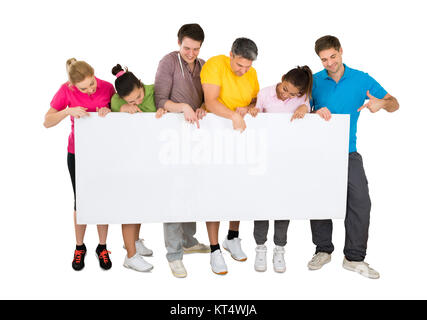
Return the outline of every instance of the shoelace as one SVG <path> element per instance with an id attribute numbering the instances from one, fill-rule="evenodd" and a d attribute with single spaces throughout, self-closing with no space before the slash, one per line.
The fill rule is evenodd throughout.
<path id="1" fill-rule="evenodd" d="M 85 254 L 85 250 L 75 250 L 74 259 L 74 260 L 76 263 L 80 263 L 81 261 L 82 256 Z"/>
<path id="2" fill-rule="evenodd" d="M 111 254 L 111 252 L 105 249 L 99 254 L 99 258 L 102 259 L 103 259 L 104 263 L 108 263 L 109 259 L 108 254 Z"/>
<path id="3" fill-rule="evenodd" d="M 317 254 L 312 258 L 312 262 L 315 263 L 319 263 L 323 258 L 324 257 L 318 254 Z"/>

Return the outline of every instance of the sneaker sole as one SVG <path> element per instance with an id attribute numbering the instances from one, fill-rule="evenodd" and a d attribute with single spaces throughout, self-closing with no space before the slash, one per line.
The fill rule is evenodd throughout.
<path id="1" fill-rule="evenodd" d="M 264 272 L 268 269 L 266 268 L 262 268 L 264 269 L 258 268 L 255 267 L 255 269 L 254 267 L 255 271 L 260 272 Z"/>
<path id="2" fill-rule="evenodd" d="M 223 247 L 226 251 L 230 253 L 231 257 L 235 260 L 241 262 L 243 262 L 247 260 L 247 258 L 244 258 L 240 260 L 235 258 L 232 254 L 230 250 L 229 252 L 229 249 L 223 246 Z"/>
<path id="3" fill-rule="evenodd" d="M 286 268 L 284 269 L 275 269 L 273 270 L 277 273 L 285 273 L 286 272 Z"/>
<path id="4" fill-rule="evenodd" d="M 171 271 L 174 277 L 179 278 L 183 278 L 187 277 L 187 274 L 179 274 L 175 273 L 172 271 Z"/>
<path id="5" fill-rule="evenodd" d="M 153 253 L 147 253 L 149 254 L 145 253 L 143 254 L 136 252 L 140 255 L 146 257 L 152 257 L 153 255 Z"/>
<path id="6" fill-rule="evenodd" d="M 185 273 L 179 273 L 175 272 L 170 266 L 171 273 L 172 273 L 174 277 L 179 278 L 183 278 L 187 277 L 187 273 L 185 270 Z"/>
<path id="7" fill-rule="evenodd" d="M 218 275 L 225 275 L 229 272 L 228 271 L 220 272 L 215 272 L 212 268 L 212 272 Z"/>
<path id="8" fill-rule="evenodd" d="M 379 274 L 378 276 L 370 276 L 368 273 L 368 275 L 360 270 L 356 270 L 354 269 L 343 265 L 343 268 L 349 271 L 351 271 L 361 275 L 367 278 L 372 279 L 378 279 L 380 278 Z"/>
<path id="9" fill-rule="evenodd" d="M 184 249 L 184 254 L 200 253 L 209 253 L 211 252 L 210 247 L 209 249 L 203 250 L 188 250 Z"/>
<path id="10" fill-rule="evenodd" d="M 132 267 L 126 264 L 123 264 L 124 267 L 138 272 L 148 272 L 152 270 L 153 269 L 153 265 L 151 268 L 144 270 L 139 270 Z"/>

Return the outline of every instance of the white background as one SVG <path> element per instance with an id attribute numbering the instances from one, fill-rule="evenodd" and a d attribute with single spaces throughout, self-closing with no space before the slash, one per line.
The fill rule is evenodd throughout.
<path id="1" fill-rule="evenodd" d="M 2 95 L 0 125 L 1 134 L 0 181 L 1 194 L 0 209 L 0 298 L 7 299 L 65 299 L 321 299 L 425 299 L 427 282 L 425 245 L 427 221 L 425 199 L 425 99 L 426 49 L 424 32 L 426 28 L 424 1 L 359 1 L 352 3 L 340 1 L 276 1 L 154 2 L 105 1 L 25 1 L 1 2 L 0 9 L 1 51 L 0 86 Z M 315 73 L 323 68 L 313 49 L 316 38 L 331 33 L 340 39 L 344 50 L 344 61 L 348 66 L 368 72 L 391 94 L 399 100 L 401 109 L 394 114 L 362 112 L 358 125 L 358 151 L 362 154 L 370 188 L 372 207 L 367 261 L 382 274 L 379 280 L 366 279 L 341 267 L 344 232 L 342 219 L 334 221 L 334 242 L 336 249 L 331 263 L 319 271 L 309 272 L 305 266 L 314 252 L 308 221 L 291 221 L 286 250 L 287 272 L 276 275 L 270 262 L 266 273 L 257 273 L 253 269 L 255 243 L 252 236 L 253 224 L 249 221 L 242 222 L 240 233 L 244 249 L 249 257 L 248 262 L 238 263 L 225 253 L 230 274 L 221 277 L 211 273 L 208 254 L 185 256 L 184 262 L 190 275 L 185 279 L 174 279 L 166 262 L 162 224 L 144 224 L 141 234 L 156 254 L 148 260 L 155 265 L 151 274 L 141 274 L 122 267 L 125 252 L 122 248 L 121 227 L 111 224 L 108 241 L 114 268 L 107 272 L 101 271 L 94 253 L 98 241 L 95 226 L 88 226 L 85 242 L 89 251 L 84 271 L 74 272 L 71 267 L 75 239 L 72 218 L 73 195 L 66 163 L 66 145 L 70 127 L 69 119 L 48 130 L 43 127 L 43 117 L 55 92 L 66 79 L 65 61 L 72 57 L 85 60 L 93 66 L 98 77 L 113 82 L 110 70 L 117 62 L 127 66 L 147 84 L 153 83 L 158 61 L 163 55 L 177 48 L 176 32 L 183 23 L 199 22 L 207 35 L 199 57 L 206 59 L 216 54 L 228 54 L 232 41 L 241 35 L 253 39 L 259 47 L 259 57 L 255 63 L 261 88 L 276 83 L 284 72 L 297 65 L 308 64 Z M 197 237 L 204 243 L 208 242 L 204 223 L 198 223 Z M 220 231 L 220 238 L 226 237 L 227 225 L 223 222 Z M 271 231 L 268 244 L 270 261 L 273 247 Z"/>

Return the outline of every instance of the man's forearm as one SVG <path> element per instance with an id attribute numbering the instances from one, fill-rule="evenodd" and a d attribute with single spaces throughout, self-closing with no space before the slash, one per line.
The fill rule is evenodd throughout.
<path id="1" fill-rule="evenodd" d="M 205 104 L 207 110 L 217 115 L 228 119 L 232 119 L 232 118 L 235 113 L 235 112 L 231 110 L 215 99 L 215 100 L 206 101 Z"/>

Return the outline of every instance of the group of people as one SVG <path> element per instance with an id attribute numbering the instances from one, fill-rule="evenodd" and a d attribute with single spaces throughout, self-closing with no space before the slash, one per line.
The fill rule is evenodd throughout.
<path id="1" fill-rule="evenodd" d="M 356 134 L 358 118 L 362 109 L 366 108 L 374 113 L 382 109 L 392 113 L 400 107 L 397 100 L 385 91 L 378 82 L 366 73 L 347 67 L 342 60 L 343 50 L 338 39 L 330 35 L 319 38 L 315 44 L 315 51 L 325 69 L 313 75 L 308 66 L 297 67 L 285 73 L 279 82 L 260 90 L 256 71 L 252 65 L 257 58 L 258 48 L 252 40 L 245 38 L 237 38 L 232 45 L 229 55 L 217 55 L 205 61 L 198 57 L 204 40 L 204 30 L 197 24 L 185 24 L 178 31 L 178 50 L 165 55 L 159 63 L 154 85 L 146 85 L 132 72 L 118 64 L 112 68 L 112 73 L 116 78 L 114 85 L 95 77 L 94 70 L 88 63 L 74 59 L 67 60 L 68 81 L 62 85 L 53 98 L 45 118 L 44 127 L 54 126 L 70 115 L 71 131 L 68 142 L 68 166 L 75 195 L 74 118 L 86 117 L 89 112 L 97 112 L 102 118 L 110 112 L 152 112 L 159 120 L 166 112 L 183 113 L 185 120 L 200 127 L 199 121 L 209 112 L 231 120 L 234 130 L 244 131 L 246 127 L 245 115 L 256 117 L 259 112 L 278 112 L 293 113 L 291 120 L 303 118 L 309 112 L 316 113 L 327 122 L 334 114 L 350 114 L 347 210 L 345 220 L 345 242 L 343 267 L 371 278 L 379 278 L 379 273 L 364 261 L 366 255 L 371 204 L 361 156 L 356 150 Z M 196 237 L 196 222 L 188 223 L 164 223 L 164 239 L 167 252 L 166 257 L 174 276 L 180 278 L 188 276 L 182 260 L 185 253 L 210 253 L 211 268 L 214 273 L 222 275 L 227 273 L 227 267 L 218 240 L 219 222 L 206 222 L 210 246 L 200 243 Z M 149 271 L 154 267 L 143 258 L 153 254 L 140 237 L 140 224 L 123 224 L 122 228 L 124 247 L 127 251 L 123 266 L 138 271 Z M 318 270 L 330 261 L 334 247 L 332 241 L 332 220 L 311 220 L 312 238 L 317 250 L 307 266 L 311 270 Z M 285 272 L 286 266 L 284 256 L 289 220 L 275 220 L 274 225 L 273 267 L 276 272 Z M 256 245 L 255 270 L 261 272 L 267 270 L 267 238 L 269 221 L 254 221 L 254 233 Z M 237 261 L 247 261 L 247 256 L 242 249 L 239 234 L 239 221 L 230 221 L 228 234 L 221 245 Z M 76 244 L 72 266 L 75 270 L 82 270 L 87 250 L 84 243 L 86 225 L 78 225 L 75 218 L 78 213 L 74 200 L 74 217 Z M 98 225 L 99 244 L 96 250 L 102 269 L 110 269 L 112 265 L 106 245 L 108 225 Z"/>

